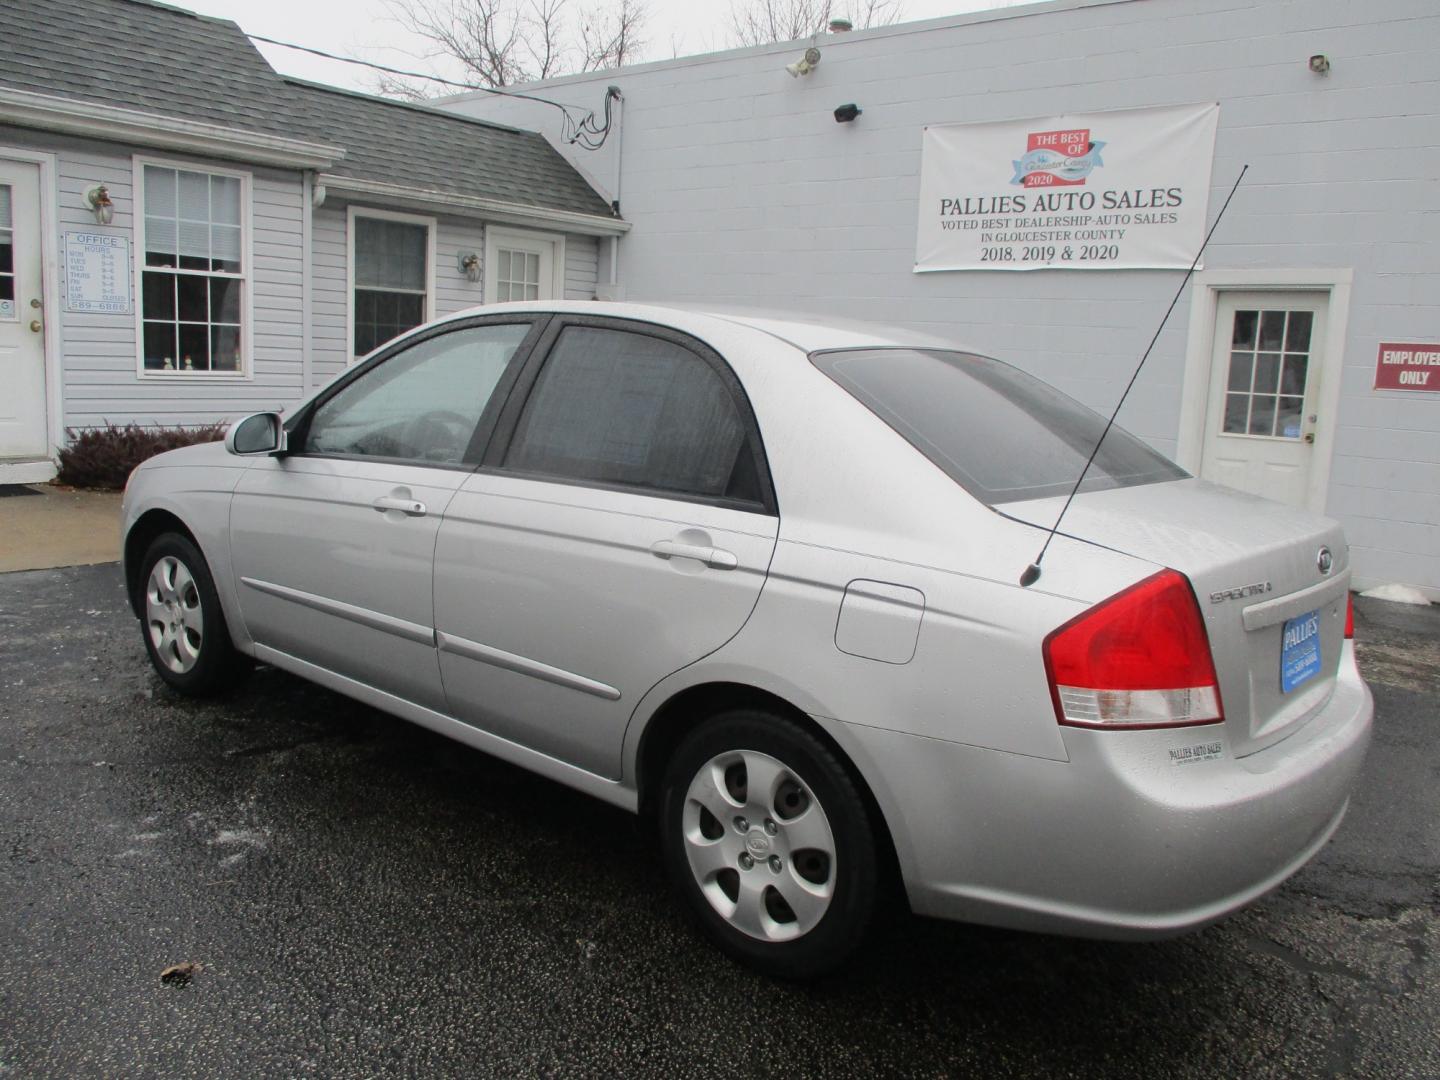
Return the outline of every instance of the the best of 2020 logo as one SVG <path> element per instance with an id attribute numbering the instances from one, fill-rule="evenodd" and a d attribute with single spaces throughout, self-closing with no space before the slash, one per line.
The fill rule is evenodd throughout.
<path id="1" fill-rule="evenodd" d="M 1027 151 L 1021 159 L 1012 161 L 1016 174 L 1010 183 L 1024 187 L 1071 186 L 1084 185 L 1092 170 L 1103 165 L 1100 154 L 1105 142 L 1091 142 L 1089 129 L 1029 133 L 1027 143 Z"/>

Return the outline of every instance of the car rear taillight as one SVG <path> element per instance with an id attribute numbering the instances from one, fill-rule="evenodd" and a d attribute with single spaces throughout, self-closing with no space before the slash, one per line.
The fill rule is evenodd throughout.
<path id="1" fill-rule="evenodd" d="M 1353 595 L 1347 591 L 1347 609 L 1344 630 L 1344 638 L 1351 641 L 1354 637 L 1354 618 Z"/>
<path id="2" fill-rule="evenodd" d="M 1208 638 L 1198 604 L 1187 578 L 1169 568 L 1121 592 L 1049 633 L 1042 647 L 1057 718 L 1062 725 L 1096 728 L 1139 728 L 1204 724 L 1223 721 L 1223 710 Z"/>

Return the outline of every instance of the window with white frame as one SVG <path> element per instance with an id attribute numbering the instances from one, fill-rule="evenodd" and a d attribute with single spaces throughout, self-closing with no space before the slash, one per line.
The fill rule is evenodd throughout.
<path id="1" fill-rule="evenodd" d="M 361 357 L 384 343 L 427 321 L 431 223 L 355 214 L 352 223 L 354 289 L 352 315 L 352 346 L 354 357 Z"/>
<path id="2" fill-rule="evenodd" d="M 208 373 L 234 375 L 244 373 L 248 268 L 246 264 L 244 228 L 247 196 L 245 176 L 146 163 L 141 170 L 141 215 L 143 222 L 143 266 L 141 288 L 142 368 L 148 374 Z"/>

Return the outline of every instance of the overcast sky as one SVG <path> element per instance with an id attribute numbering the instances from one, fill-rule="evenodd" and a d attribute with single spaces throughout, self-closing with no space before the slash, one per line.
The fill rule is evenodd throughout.
<path id="1" fill-rule="evenodd" d="M 177 6 L 234 20 L 248 32 L 405 69 L 426 68 L 455 78 L 455 69 L 429 67 L 424 59 L 427 43 L 406 33 L 391 15 L 385 0 L 168 0 Z M 731 47 L 728 31 L 730 5 L 727 0 L 649 0 L 650 15 L 642 60 L 655 60 Z M 264 44 L 258 46 L 278 71 L 317 81 L 373 92 L 377 74 L 367 69 Z M 902 21 L 913 21 L 1014 4 L 1018 0 L 903 0 Z M 571 0 L 571 7 L 581 7 L 584 0 Z"/>

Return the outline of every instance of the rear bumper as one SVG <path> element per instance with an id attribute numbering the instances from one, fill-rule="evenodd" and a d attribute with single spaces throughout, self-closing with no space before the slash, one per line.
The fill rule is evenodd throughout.
<path id="1" fill-rule="evenodd" d="M 1333 696 L 1305 725 L 1277 745 L 1236 760 L 1219 725 L 1161 731 L 1063 731 L 1070 761 L 1052 761 L 850 725 L 837 734 L 871 781 L 892 831 L 912 906 L 920 914 L 1033 930 L 1112 938 L 1142 939 L 1172 935 L 1211 923 L 1275 888 L 1313 857 L 1339 826 L 1368 743 L 1374 705 L 1346 643 Z"/>

